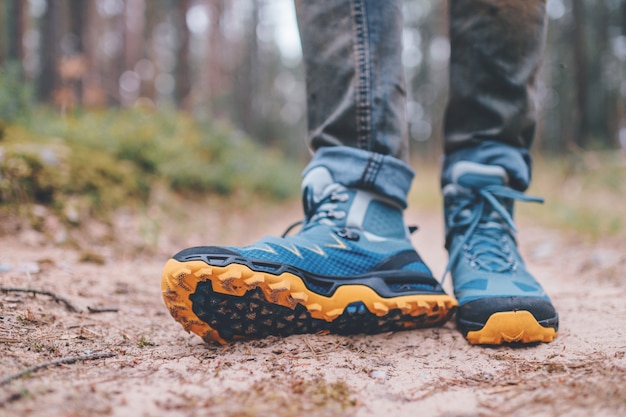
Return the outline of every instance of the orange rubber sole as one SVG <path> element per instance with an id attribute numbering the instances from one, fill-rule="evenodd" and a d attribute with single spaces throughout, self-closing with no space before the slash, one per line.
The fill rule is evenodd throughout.
<path id="1" fill-rule="evenodd" d="M 351 303 L 362 303 L 378 322 L 383 323 L 387 320 L 394 320 L 394 329 L 408 329 L 441 325 L 450 319 L 458 305 L 456 299 L 444 294 L 421 294 L 384 298 L 367 286 L 354 284 L 339 286 L 332 296 L 320 295 L 306 287 L 301 278 L 290 273 L 278 275 L 254 271 L 243 265 L 211 266 L 202 261 L 180 262 L 171 258 L 166 264 L 162 276 L 162 295 L 166 306 L 175 320 L 179 322 L 187 332 L 193 332 L 206 341 L 225 344 L 232 340 L 259 337 L 260 332 L 254 332 L 255 326 L 262 326 L 256 315 L 248 310 L 259 301 L 250 294 L 262 292 L 262 303 L 285 307 L 280 309 L 279 319 L 285 321 L 312 320 L 318 323 L 331 323 L 339 318 L 353 320 L 344 313 Z M 206 297 L 216 305 L 218 299 L 222 305 L 229 303 L 238 307 L 237 316 L 244 321 L 244 328 L 252 328 L 251 334 L 233 332 L 228 328 L 228 337 L 223 336 L 227 333 L 220 327 L 223 321 L 230 322 L 229 318 L 209 324 L 195 313 L 192 299 L 197 288 L 210 280 L 211 290 Z M 293 313 L 297 306 L 304 306 L 303 313 L 298 315 Z M 358 328 L 358 317 L 349 325 Z M 294 333 L 305 333 L 296 325 Z M 373 333 L 376 329 L 368 328 L 363 331 Z M 263 320 L 272 320 L 272 316 L 266 316 Z"/>
<path id="2" fill-rule="evenodd" d="M 523 343 L 550 342 L 554 340 L 557 335 L 557 331 L 554 328 L 541 326 L 529 311 L 519 311 L 501 312 L 492 314 L 483 328 L 477 331 L 471 331 L 467 333 L 466 338 L 472 344 L 497 345 L 505 343 Z"/>

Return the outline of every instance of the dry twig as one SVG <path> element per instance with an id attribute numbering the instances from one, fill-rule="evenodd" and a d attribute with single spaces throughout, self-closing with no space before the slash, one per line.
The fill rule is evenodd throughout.
<path id="1" fill-rule="evenodd" d="M 315 357 L 318 357 L 318 353 L 313 347 L 307 337 L 303 338 L 304 341 L 307 346 L 311 351 Z"/>
<path id="2" fill-rule="evenodd" d="M 118 308 L 112 307 L 104 308 L 94 307 L 88 306 L 87 309 L 91 314 L 101 313 L 110 312 L 118 312 Z"/>
<path id="3" fill-rule="evenodd" d="M 45 295 L 51 297 L 54 301 L 59 302 L 65 305 L 70 311 L 79 313 L 81 310 L 75 306 L 67 299 L 49 291 L 33 289 L 23 288 L 4 287 L 0 287 L 0 291 L 4 293 L 9 292 L 18 292 L 36 294 Z"/>
<path id="4" fill-rule="evenodd" d="M 48 367 L 56 365 L 71 364 L 81 361 L 94 360 L 113 357 L 118 354 L 114 352 L 103 352 L 101 353 L 97 353 L 86 355 L 61 358 L 45 362 L 28 367 L 19 372 L 0 379 L 0 386 L 4 385 L 23 376 Z"/>

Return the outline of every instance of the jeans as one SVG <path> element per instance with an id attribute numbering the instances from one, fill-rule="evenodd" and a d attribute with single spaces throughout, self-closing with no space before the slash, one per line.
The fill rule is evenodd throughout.
<path id="1" fill-rule="evenodd" d="M 315 155 L 305 172 L 319 165 L 327 166 L 337 181 L 347 186 L 373 190 L 406 207 L 406 197 L 414 174 L 407 164 L 408 154 L 405 108 L 406 94 L 402 63 L 402 0 L 296 0 L 296 10 L 302 43 L 307 93 L 308 143 Z M 449 0 L 450 42 L 450 93 L 444 121 L 444 157 L 442 184 L 449 182 L 449 168 L 460 159 L 503 166 L 509 175 L 510 185 L 524 191 L 530 183 L 531 163 L 529 152 L 536 124 L 533 100 L 533 83 L 540 61 L 546 26 L 545 0 Z"/>

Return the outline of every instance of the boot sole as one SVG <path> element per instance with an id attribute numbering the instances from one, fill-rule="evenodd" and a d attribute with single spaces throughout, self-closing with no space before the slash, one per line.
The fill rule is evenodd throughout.
<path id="1" fill-rule="evenodd" d="M 479 330 L 467 332 L 466 337 L 471 344 L 492 345 L 499 345 L 505 343 L 523 343 L 552 342 L 558 334 L 555 328 L 542 326 L 529 311 L 519 310 L 520 311 L 499 312 L 491 315 L 483 327 Z"/>
<path id="2" fill-rule="evenodd" d="M 224 266 L 212 266 L 203 261 L 182 262 L 171 258 L 165 266 L 162 277 L 162 295 L 170 314 L 180 323 L 187 332 L 193 332 L 207 342 L 227 343 L 235 340 L 265 337 L 271 335 L 286 336 L 292 334 L 327 332 L 343 334 L 360 333 L 374 333 L 440 326 L 450 319 L 458 304 L 453 298 L 444 294 L 415 294 L 386 298 L 381 296 L 368 286 L 351 283 L 339 286 L 331 296 L 321 295 L 309 289 L 300 277 L 286 271 L 277 276 L 270 273 L 255 271 L 244 265 L 232 263 Z"/>

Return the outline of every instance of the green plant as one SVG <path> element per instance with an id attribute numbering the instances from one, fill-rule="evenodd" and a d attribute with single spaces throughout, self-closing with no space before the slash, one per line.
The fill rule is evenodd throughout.
<path id="1" fill-rule="evenodd" d="M 280 151 L 263 148 L 247 136 L 228 125 L 207 121 L 199 122 L 190 116 L 179 112 L 162 110 L 156 112 L 134 109 L 112 109 L 94 112 L 78 111 L 62 116 L 45 107 L 32 110 L 32 117 L 6 126 L 3 139 L 0 143 L 0 206 L 18 206 L 34 203 L 51 207 L 70 223 L 77 223 L 81 214 L 91 214 L 106 220 L 113 210 L 122 206 L 143 205 L 149 200 L 151 191 L 157 185 L 189 197 L 201 197 L 209 194 L 254 196 L 275 199 L 291 197 L 299 191 L 300 167 L 285 160 Z"/>
<path id="2" fill-rule="evenodd" d="M 279 151 L 263 148 L 241 132 L 226 124 L 208 121 L 198 122 L 190 116 L 172 111 L 151 112 L 137 109 L 82 113 L 62 118 L 44 111 L 37 114 L 38 123 L 30 127 L 33 131 L 63 138 L 68 144 L 83 146 L 110 154 L 117 159 L 131 162 L 149 182 L 155 179 L 162 179 L 175 190 L 187 193 L 217 193 L 225 195 L 238 191 L 264 194 L 273 198 L 291 197 L 299 188 L 299 167 L 286 161 Z"/>
<path id="3" fill-rule="evenodd" d="M 154 343 L 150 342 L 145 336 L 141 336 L 137 342 L 137 346 L 140 348 L 143 348 L 149 346 L 154 346 Z"/>
<path id="4" fill-rule="evenodd" d="M 27 115 L 32 104 L 33 88 L 31 84 L 25 83 L 22 79 L 22 70 L 20 64 L 16 62 L 9 62 L 0 67 L 0 140 L 2 137 L 2 130 L 3 124 L 11 122 L 20 117 Z"/>
<path id="5" fill-rule="evenodd" d="M 109 154 L 78 145 L 69 146 L 60 139 L 37 135 L 16 126 L 10 126 L 6 131 L 0 154 L 0 204 L 17 205 L 27 203 L 37 203 L 63 209 L 72 196 L 79 196 L 94 211 L 104 211 L 118 206 L 133 199 L 145 199 L 147 192 L 147 186 L 141 183 L 141 178 L 132 164 L 119 161 Z"/>

